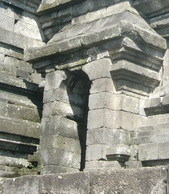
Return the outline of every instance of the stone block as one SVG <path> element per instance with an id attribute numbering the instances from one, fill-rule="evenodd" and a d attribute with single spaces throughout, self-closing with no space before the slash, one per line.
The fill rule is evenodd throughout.
<path id="1" fill-rule="evenodd" d="M 76 139 L 61 136 L 57 135 L 50 135 L 46 136 L 48 135 L 43 136 L 42 134 L 41 138 L 42 137 L 40 145 L 41 149 L 63 149 L 61 150 L 66 151 L 74 153 L 79 153 L 80 155 L 81 151 L 80 142 L 79 140 L 74 140 Z"/>
<path id="2" fill-rule="evenodd" d="M 69 39 L 68 40 L 68 41 L 59 42 L 57 46 L 58 46 L 58 51 L 61 53 L 68 51 L 66 50 L 72 51 L 76 49 L 81 47 L 81 44 L 80 37 L 74 37 Z M 75 29 L 75 31 L 77 30 L 79 29 Z M 71 32 L 74 33 L 76 32 Z"/>
<path id="3" fill-rule="evenodd" d="M 85 102 L 85 96 L 83 95 L 77 94 L 73 92 L 70 92 L 68 89 L 64 88 L 65 89 L 60 88 L 58 89 L 48 90 L 44 92 L 44 96 L 43 101 L 44 103 L 56 101 L 60 101 L 66 103 L 75 105 L 81 107 L 79 106 L 83 106 Z"/>
<path id="4" fill-rule="evenodd" d="M 91 194 L 102 193 L 106 193 L 106 194 L 110 193 L 115 194 L 115 193 L 124 194 L 140 194 L 151 193 L 166 194 L 166 183 L 163 181 L 166 180 L 167 172 L 167 170 L 163 168 L 142 168 L 138 169 L 134 168 L 136 169 L 128 169 L 122 170 L 118 169 L 112 170 L 99 171 L 99 172 L 95 171 L 90 173 L 90 190 Z"/>
<path id="5" fill-rule="evenodd" d="M 23 177 L 9 179 L 8 181 L 3 182 L 2 192 L 5 194 L 14 193 L 12 192 L 19 194 L 28 193 L 30 192 L 35 194 L 39 194 L 39 178 L 38 180 L 37 176 L 29 176 L 26 178 L 21 178 Z"/>
<path id="6" fill-rule="evenodd" d="M 13 31 L 14 23 L 14 18 L 8 16 L 3 14 L 0 14 L 0 18 L 1 28 L 11 31 Z"/>
<path id="7" fill-rule="evenodd" d="M 119 127 L 120 125 L 120 123 L 119 112 L 110 110 L 108 109 L 100 109 L 96 110 L 92 110 L 88 112 L 88 127 L 87 127 L 90 131 L 90 129 L 103 128 L 110 128 L 115 129 Z M 117 118 L 118 116 L 118 120 Z M 93 122 L 94 121 L 96 122 Z"/>
<path id="8" fill-rule="evenodd" d="M 78 172 L 76 173 L 69 173 L 53 175 L 43 175 L 45 176 L 41 177 L 39 187 L 39 193 L 56 193 L 77 194 L 77 193 L 81 194 L 85 194 L 90 193 L 89 183 L 88 174 Z"/>
<path id="9" fill-rule="evenodd" d="M 160 98 L 153 98 L 151 99 L 146 101 L 145 106 L 145 108 L 150 108 L 160 106 L 161 100 Z"/>
<path id="10" fill-rule="evenodd" d="M 78 127 L 76 122 L 72 120 L 64 118 L 63 118 L 60 116 L 54 116 L 52 117 L 46 118 L 42 118 L 41 127 L 42 125 L 42 133 L 44 136 L 47 135 L 53 135 L 57 134 L 61 136 L 67 137 L 75 139 L 79 139 L 78 134 Z"/>
<path id="11" fill-rule="evenodd" d="M 21 34 L 26 37 L 29 37 L 34 39 L 41 40 L 42 42 L 43 36 L 38 26 L 38 19 L 32 14 L 26 12 L 22 12 L 22 17 L 19 17 L 17 21 L 14 26 L 13 31 L 16 33 Z"/>
<path id="12" fill-rule="evenodd" d="M 6 108 L 7 110 L 7 116 L 11 117 L 12 118 L 20 119 L 25 120 L 36 122 L 39 122 L 40 120 L 40 116 L 38 110 L 39 109 L 33 108 L 32 108 L 21 106 L 10 104 L 8 104 Z"/>
<path id="13" fill-rule="evenodd" d="M 16 77 L 16 69 L 14 65 L 4 63 L 3 61 L 0 66 L 0 74 L 6 74 L 4 75 L 9 76 Z"/>
<path id="14" fill-rule="evenodd" d="M 169 142 L 165 142 L 167 143 L 160 143 L 158 144 L 158 148 L 159 160 L 169 159 Z"/>
<path id="15" fill-rule="evenodd" d="M 70 102 L 67 90 L 65 89 L 60 88 L 58 89 L 47 90 L 44 92 L 44 96 L 43 101 L 44 103 L 56 101 L 62 101 L 60 102 L 70 103 Z"/>
<path id="16" fill-rule="evenodd" d="M 4 57 L 3 61 L 0 62 L 4 62 L 8 55 L 10 57 L 15 57 L 17 59 L 23 60 L 23 50 L 16 47 L 13 47 L 10 45 L 2 43 L 0 43 L 0 53 L 4 55 Z M 16 64 L 12 64 L 10 65 L 14 65 Z M 1 59 L 2 61 L 2 58 Z"/>
<path id="17" fill-rule="evenodd" d="M 28 37 L 24 36 L 20 34 L 15 33 L 2 28 L 0 28 L 0 42 L 7 44 L 11 44 L 16 47 L 23 49 L 29 47 L 37 47 L 42 46 L 45 44 L 42 41 L 38 40 Z"/>
<path id="18" fill-rule="evenodd" d="M 129 142 L 130 134 L 131 133 L 127 131 L 122 129 L 113 129 L 103 128 L 99 128 L 97 129 L 91 129 L 87 131 L 87 145 L 102 144 L 112 145 L 117 144 L 128 144 Z"/>
<path id="19" fill-rule="evenodd" d="M 168 121 L 169 117 L 169 115 L 167 112 L 166 114 L 154 115 L 147 117 L 149 118 L 145 120 L 143 124 L 143 126 L 157 126 L 158 124 L 158 126 L 162 124 L 165 125 L 163 124 L 168 124 L 169 122 L 168 123 L 169 119 Z"/>
<path id="20" fill-rule="evenodd" d="M 154 143 L 162 143 L 169 142 L 169 138 L 168 135 L 169 133 L 165 132 L 162 134 L 158 134 L 158 131 L 157 133 L 153 132 L 155 133 L 150 135 L 144 136 L 142 136 L 135 138 L 132 139 L 133 144 L 139 145 L 138 144 Z"/>
<path id="21" fill-rule="evenodd" d="M 115 91 L 115 87 L 112 79 L 110 78 L 100 78 L 102 79 L 97 79 L 92 81 L 92 86 L 91 84 L 90 92 L 91 94 L 105 92 L 115 93 L 116 89 Z"/>
<path id="22" fill-rule="evenodd" d="M 70 152 L 60 149 L 42 149 L 41 151 L 41 155 L 46 166 L 47 165 L 57 165 L 65 167 L 73 168 L 78 169 L 80 169 L 80 165 L 81 155 L 77 153 Z"/>
<path id="23" fill-rule="evenodd" d="M 24 71 L 19 69 L 17 69 L 16 72 L 17 79 L 18 78 L 29 80 L 30 79 L 30 75 L 29 72 Z"/>
<path id="24" fill-rule="evenodd" d="M 12 57 L 10 56 L 6 56 L 4 60 L 4 61 L 5 64 L 9 64 L 11 68 L 13 66 L 17 69 L 15 70 L 19 70 L 30 73 L 30 74 L 33 73 L 34 69 L 33 71 L 31 64 L 26 62 L 22 60 L 17 59 L 16 56 Z"/>
<path id="25" fill-rule="evenodd" d="M 13 87 L 14 85 L 15 91 L 19 92 L 18 91 L 18 90 L 23 89 L 27 89 L 27 93 L 32 92 L 34 92 L 35 95 L 37 91 L 39 91 L 38 85 L 26 80 L 17 79 L 17 78 L 7 75 L 4 75 L 4 73 L 0 73 L 0 82 L 2 85 L 7 84 L 5 85 L 10 85 L 10 87 Z M 24 92 L 25 92 L 25 90 L 21 90 Z"/>
<path id="26" fill-rule="evenodd" d="M 156 160 L 158 160 L 159 156 L 158 158 L 158 144 L 153 144 L 154 143 L 150 144 L 143 144 L 139 145 L 138 150 L 138 159 L 141 161 Z"/>
<path id="27" fill-rule="evenodd" d="M 139 127 L 143 122 L 145 118 L 140 116 L 139 115 L 123 111 L 115 111 L 107 109 L 100 109 L 96 110 L 93 110 L 89 111 L 88 116 L 88 129 L 103 128 L 110 128 L 115 129 L 120 128 L 132 131 Z M 95 122 L 92 121 L 94 120 Z"/>
<path id="28" fill-rule="evenodd" d="M 0 11 L 3 15 L 7 15 L 9 17 L 14 18 L 15 17 L 14 14 L 13 10 L 8 7 L 9 6 L 4 3 L 4 2 L 0 2 Z"/>
<path id="29" fill-rule="evenodd" d="M 89 110 L 98 109 L 105 109 L 118 110 L 123 110 L 127 112 L 132 112 L 138 114 L 139 112 L 139 105 L 140 107 L 139 99 L 137 98 L 132 97 L 125 95 L 112 94 L 108 92 L 104 92 L 100 93 L 92 94 L 89 96 Z M 126 105 L 127 103 L 127 107 Z"/>
<path id="30" fill-rule="evenodd" d="M 14 154 L 14 152 L 12 155 L 12 152 L 8 150 L 8 151 L 6 150 L 2 150 L 1 148 L 0 155 L 1 153 L 0 160 L 0 167 L 4 166 L 13 167 L 20 167 L 18 168 L 24 167 L 28 167 L 30 164 L 27 159 L 25 159 L 27 155 L 27 153 L 20 153 L 18 152 Z M 15 154 L 15 158 L 14 156 Z"/>
<path id="31" fill-rule="evenodd" d="M 111 60 L 107 58 L 108 59 L 102 59 L 91 62 L 83 66 L 82 69 L 88 76 L 90 80 L 93 80 L 103 78 L 111 78 L 110 69 L 110 68 L 112 65 L 112 64 Z"/>
<path id="32" fill-rule="evenodd" d="M 85 14 L 88 12 L 92 11 L 93 7 L 93 1 L 85 1 L 80 4 L 78 4 L 74 6 L 73 7 L 72 13 L 73 17 L 76 17 L 80 15 Z"/>
<path id="33" fill-rule="evenodd" d="M 0 90 L 0 99 L 2 99 L 2 101 L 7 101 L 11 104 L 24 106 L 26 107 L 35 108 L 36 110 L 37 106 L 32 102 L 31 98 L 26 97 L 28 96 L 23 96 L 9 92 L 10 91 L 4 91 Z"/>
<path id="34" fill-rule="evenodd" d="M 0 127 L 0 131 L 3 132 L 11 134 L 20 135 L 29 137 L 38 138 L 40 137 L 40 124 L 35 122 L 25 121 L 19 119 L 15 119 L 7 117 L 4 117 L 0 116 L 0 123 L 1 123 Z"/>
<path id="35" fill-rule="evenodd" d="M 107 148 L 109 146 L 102 144 L 96 144 L 98 145 L 93 145 L 87 146 L 86 155 L 86 161 L 94 161 L 92 160 L 97 161 L 102 160 L 104 160 L 102 161 L 107 160 L 106 154 Z"/>
<path id="36" fill-rule="evenodd" d="M 120 107 L 120 98 L 119 100 L 118 96 L 112 94 L 107 92 L 101 92 L 103 93 L 91 94 L 89 97 L 89 110 L 102 109 L 108 109 L 117 110 L 116 106 L 117 107 Z"/>
<path id="37" fill-rule="evenodd" d="M 59 115 L 63 117 L 73 119 L 71 120 L 75 119 L 76 120 L 84 118 L 83 117 L 83 113 L 84 115 L 83 109 L 79 108 L 80 107 L 75 106 L 62 102 L 58 101 L 54 101 L 54 102 L 44 104 L 43 115 L 43 117 L 47 117 L 56 115 L 60 116 Z"/>
<path id="38" fill-rule="evenodd" d="M 57 71 L 49 73 L 46 75 L 45 82 L 45 87 L 44 89 L 45 91 L 54 89 L 58 89 L 60 87 L 64 87 L 64 82 L 67 78 L 67 75 L 63 72 L 65 71 Z"/>
<path id="39" fill-rule="evenodd" d="M 128 112 L 122 111 L 120 111 L 120 116 L 119 115 L 118 120 L 119 118 L 121 119 L 120 121 L 120 125 L 119 129 L 121 127 L 123 129 L 130 130 L 128 131 L 133 131 L 137 128 L 141 126 L 142 126 L 143 122 L 147 119 L 146 118 L 139 115 Z"/>
<path id="40" fill-rule="evenodd" d="M 120 110 L 121 110 L 132 113 L 137 114 L 139 113 L 140 107 L 140 100 L 139 98 L 125 95 L 120 95 L 118 96 L 120 100 Z"/>

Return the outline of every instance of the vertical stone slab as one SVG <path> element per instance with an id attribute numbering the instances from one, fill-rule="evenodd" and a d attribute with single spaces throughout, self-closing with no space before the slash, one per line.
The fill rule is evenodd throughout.
<path id="1" fill-rule="evenodd" d="M 87 126 L 88 130 L 87 135 L 87 139 L 86 162 L 86 170 L 89 170 L 93 168 L 110 168 L 110 166 L 115 167 L 120 167 L 117 161 L 110 162 L 105 162 L 107 159 L 107 150 L 109 146 L 113 144 L 113 140 L 117 133 L 116 129 L 118 129 L 120 125 L 119 120 L 120 122 L 119 115 L 119 111 L 117 111 L 117 107 L 120 105 L 120 101 L 118 102 L 114 85 L 113 81 L 111 78 L 110 70 L 112 66 L 112 61 L 108 58 L 103 58 L 105 59 L 100 59 L 89 63 L 82 67 L 83 71 L 84 71 L 88 74 L 89 78 L 92 82 L 89 98 L 89 105 L 88 122 Z M 104 129 L 104 134 L 102 133 Z M 96 136 L 93 134 L 97 134 Z M 120 139 L 119 142 L 120 144 Z"/>
<path id="2" fill-rule="evenodd" d="M 73 117 L 73 110 L 70 103 L 70 97 L 69 99 L 66 83 L 68 77 L 64 71 L 56 71 L 47 74 L 45 79 L 44 104 L 43 116 L 42 129 L 42 135 L 40 148 L 41 152 L 42 159 L 45 167 L 43 171 L 45 173 L 75 171 L 80 169 L 80 164 L 81 152 L 79 139 L 78 132 L 78 127 L 77 123 L 69 118 Z"/>

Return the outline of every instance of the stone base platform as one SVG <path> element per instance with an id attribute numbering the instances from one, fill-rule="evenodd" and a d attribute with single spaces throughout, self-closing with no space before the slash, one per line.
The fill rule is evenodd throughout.
<path id="1" fill-rule="evenodd" d="M 126 170 L 124 169 L 118 170 L 96 171 L 73 173 L 58 174 L 54 174 L 35 176 L 26 176 L 17 178 L 7 179 L 1 179 L 0 186 L 0 193 L 5 194 L 13 194 L 11 193 L 24 194 L 30 193 L 37 194 L 98 194 L 116 194 L 114 193 L 123 194 L 143 194 L 147 193 L 156 194 L 167 194 L 167 186 L 169 179 L 167 182 L 168 169 L 163 167 L 143 168 Z"/>

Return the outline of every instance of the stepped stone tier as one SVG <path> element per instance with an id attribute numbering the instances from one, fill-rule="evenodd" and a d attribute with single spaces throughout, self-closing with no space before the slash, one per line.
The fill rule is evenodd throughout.
<path id="1" fill-rule="evenodd" d="M 116 193 L 125 194 L 134 193 L 141 194 L 150 193 L 167 194 L 169 190 L 169 174 L 168 170 L 169 158 L 169 27 L 169 1 L 164 0 L 32 0 L 0 0 L 0 178 L 0 193 L 82 193 L 86 194 L 103 193 Z M 29 175 L 24 178 L 20 175 Z"/>

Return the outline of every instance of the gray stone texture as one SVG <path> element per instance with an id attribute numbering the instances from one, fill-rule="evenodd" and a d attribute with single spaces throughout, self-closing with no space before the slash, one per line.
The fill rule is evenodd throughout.
<path id="1" fill-rule="evenodd" d="M 139 194 L 150 193 L 165 194 L 167 193 L 166 189 L 167 169 L 165 168 L 144 168 L 140 169 L 120 170 L 109 170 L 100 172 L 98 171 L 93 172 L 61 174 L 54 175 L 32 176 L 27 176 L 20 178 L 7 179 L 1 180 L 1 193 L 4 194 L 8 193 L 9 194 L 15 192 L 19 194 L 28 193 L 32 192 L 36 194 L 45 193 L 57 193 L 55 194 L 64 193 L 72 194 L 74 193 L 89 194 L 89 193 L 93 194 L 100 193 L 125 193 L 123 194 L 135 193 Z"/>
<path id="2" fill-rule="evenodd" d="M 169 134 L 168 130 L 169 120 L 168 53 L 169 2 L 162 0 L 101 0 L 41 0 L 10 0 L 12 1 L 2 0 L 0 4 L 0 146 L 0 177 L 12 177 L 30 173 L 34 174 L 41 173 L 41 176 L 30 176 L 7 180 L 3 179 L 0 188 L 3 193 L 109 193 L 150 193 L 167 194 L 167 166 L 169 159 Z M 156 168 L 147 168 L 150 166 L 164 166 Z M 85 171 L 80 173 L 79 169 Z M 52 173 L 57 175 L 48 175 Z"/>
<path id="3" fill-rule="evenodd" d="M 28 154 L 33 155 L 39 147 L 40 129 L 40 123 L 42 108 L 42 95 L 38 87 L 39 82 L 34 82 L 31 75 L 32 73 L 36 77 L 38 73 L 33 70 L 32 65 L 24 60 L 24 48 L 31 46 L 45 45 L 42 41 L 44 40 L 43 33 L 39 27 L 38 17 L 34 14 L 40 1 L 10 1 L 2 0 L 0 3 L 0 73 L 0 109 L 3 111 L 0 111 L 0 144 L 1 150 L 0 154 L 1 160 L 1 176 L 9 177 L 22 175 L 28 173 L 28 167 L 30 168 L 34 167 L 33 163 L 29 160 Z M 37 163 L 39 159 L 37 159 L 33 162 Z M 32 173 L 35 171 L 31 169 Z"/>

